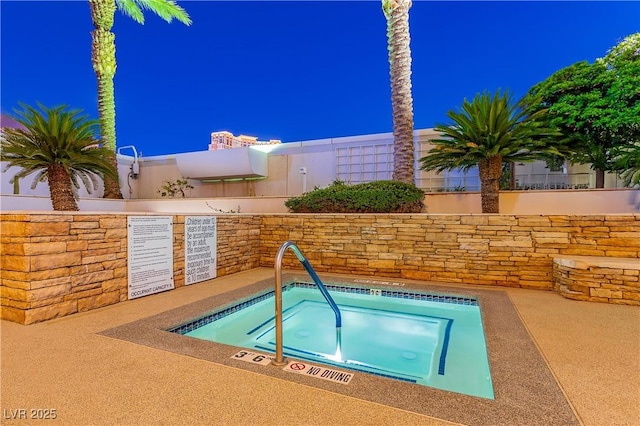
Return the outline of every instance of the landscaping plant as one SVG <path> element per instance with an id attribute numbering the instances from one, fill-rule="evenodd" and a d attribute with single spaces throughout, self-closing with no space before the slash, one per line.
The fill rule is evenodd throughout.
<path id="1" fill-rule="evenodd" d="M 295 213 L 421 213 L 424 207 L 424 192 L 412 184 L 396 181 L 377 181 L 353 185 L 349 185 L 337 180 L 325 188 L 317 188 L 301 196 L 291 198 L 285 202 L 285 206 Z"/>
<path id="2" fill-rule="evenodd" d="M 144 24 L 144 17 L 143 10 L 149 10 L 168 23 L 175 19 L 187 25 L 192 24 L 189 16 L 184 9 L 171 0 L 89 0 L 92 22 L 95 29 L 91 32 L 92 40 L 92 65 L 97 78 L 98 90 L 98 108 L 101 130 L 102 143 L 111 150 L 109 158 L 117 172 L 116 147 L 116 136 L 114 80 L 116 69 L 115 34 L 111 31 L 114 23 L 116 9 L 120 9 L 124 14 L 130 17 L 138 23 Z M 105 179 L 105 198 L 122 198 L 119 179 L 116 174 L 116 179 Z"/>
<path id="3" fill-rule="evenodd" d="M 38 183 L 47 181 L 54 210 L 78 211 L 75 188 L 79 188 L 81 182 L 90 194 L 95 189 L 104 175 L 117 179 L 117 174 L 109 159 L 110 150 L 98 144 L 97 133 L 99 124 L 97 120 L 90 120 L 78 110 L 70 110 L 65 106 L 59 106 L 50 109 L 38 104 L 39 110 L 28 105 L 20 104 L 23 110 L 16 112 L 15 120 L 25 128 L 4 128 L 0 140 L 0 160 L 7 162 L 6 170 L 10 167 L 21 167 L 20 171 L 12 178 L 12 183 L 29 175 L 35 174 L 31 188 L 34 189 Z"/>
<path id="4" fill-rule="evenodd" d="M 528 107 L 531 112 L 548 109 L 547 119 L 551 126 L 557 127 L 570 138 L 570 146 L 573 152 L 569 159 L 572 163 L 589 164 L 596 173 L 596 188 L 603 188 L 605 171 L 617 171 L 620 163 L 616 163 L 616 155 L 636 149 L 632 146 L 640 140 L 640 32 L 627 37 L 608 51 L 606 55 L 592 63 L 584 61 L 573 64 L 556 72 L 546 79 L 532 87 L 529 92 Z"/>
<path id="5" fill-rule="evenodd" d="M 411 64 L 412 60 L 410 46 L 409 17 L 409 10 L 412 4 L 412 0 L 382 0 L 382 8 L 387 24 L 388 57 L 390 70 L 391 96 L 394 144 L 394 163 L 393 180 L 409 183 L 414 183 L 414 134 L 413 105 L 411 77 Z"/>
<path id="6" fill-rule="evenodd" d="M 165 181 L 157 192 L 163 197 L 168 197 L 173 198 L 179 196 L 183 198 L 185 197 L 185 190 L 195 188 L 185 179 L 177 179 L 175 182 Z"/>
<path id="7" fill-rule="evenodd" d="M 439 172 L 458 169 L 465 170 L 478 166 L 481 186 L 482 213 L 499 213 L 499 191 L 504 162 L 514 162 L 529 161 L 548 158 L 553 155 L 563 155 L 564 149 L 560 144 L 560 133 L 540 120 L 547 111 L 541 109 L 534 113 L 529 113 L 522 108 L 522 101 L 513 103 L 507 91 L 501 93 L 499 89 L 494 95 L 487 92 L 477 95 L 470 101 L 465 98 L 461 111 L 450 111 L 446 113 L 452 122 L 448 124 L 438 124 L 433 128 L 441 134 L 441 138 L 429 141 L 434 145 L 420 161 L 422 170 L 435 170 Z"/>

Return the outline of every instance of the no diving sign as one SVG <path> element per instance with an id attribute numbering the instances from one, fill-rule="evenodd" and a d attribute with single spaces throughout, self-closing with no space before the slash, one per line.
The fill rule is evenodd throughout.
<path id="1" fill-rule="evenodd" d="M 293 361 L 288 363 L 284 370 L 295 373 L 305 375 L 343 384 L 348 384 L 354 375 L 354 374 L 345 372 L 312 365 L 297 361 Z"/>

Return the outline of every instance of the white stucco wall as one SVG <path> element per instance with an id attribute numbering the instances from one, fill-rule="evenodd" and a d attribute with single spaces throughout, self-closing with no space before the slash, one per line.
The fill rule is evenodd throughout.
<path id="1" fill-rule="evenodd" d="M 138 158 L 140 172 L 134 179 L 130 174 L 134 156 L 118 155 L 119 169 L 123 197 L 132 201 L 117 205 L 101 199 L 102 187 L 90 196 L 84 188 L 79 191 L 81 209 L 125 211 L 211 211 L 215 209 L 234 212 L 240 206 L 242 212 L 285 212 L 284 200 L 315 188 L 329 185 L 337 178 L 353 183 L 370 180 L 372 176 L 390 178 L 393 166 L 393 134 L 385 133 L 289 143 L 269 146 L 267 177 L 257 179 L 212 181 L 197 179 L 188 179 L 194 189 L 186 189 L 186 199 L 173 200 L 163 199 L 158 191 L 164 182 L 182 179 L 183 175 L 175 163 L 178 154 Z M 638 212 L 637 190 L 609 191 L 605 190 L 581 191 L 556 190 L 552 191 L 523 191 L 505 192 L 501 194 L 501 211 L 505 213 L 576 214 L 601 212 L 611 213 Z M 459 187 L 468 191 L 479 190 L 479 181 L 475 169 L 467 173 L 454 172 L 439 174 L 420 170 L 419 158 L 430 148 L 429 140 L 439 136 L 431 129 L 416 130 L 416 185 L 425 188 L 447 188 Z M 43 182 L 30 191 L 32 177 L 21 179 L 19 196 L 13 196 L 14 188 L 10 181 L 16 170 L 10 169 L 1 174 L 1 194 L 0 208 L 4 210 L 51 210 L 48 185 Z M 549 173 L 543 162 L 516 164 L 516 175 L 521 183 L 532 184 L 526 187 L 541 188 L 563 179 L 571 184 L 593 181 L 593 173 L 587 165 L 568 166 L 569 172 L 582 173 L 574 176 Z M 429 213 L 480 213 L 479 192 L 436 192 L 427 194 L 426 201 Z M 607 186 L 614 187 L 620 183 L 613 174 L 606 178 Z M 215 160 L 211 165 L 211 175 L 215 177 L 216 167 Z"/>
<path id="2" fill-rule="evenodd" d="M 500 213 L 505 214 L 595 214 L 640 213 L 640 189 L 592 189 L 587 190 L 519 191 L 501 192 L 500 197 Z M 188 213 L 206 213 L 217 214 L 237 212 L 244 213 L 287 213 L 284 202 L 290 197 L 230 197 L 118 200 L 110 200 L 91 198 L 80 199 L 78 203 L 81 211 L 144 212 Z M 481 214 L 480 193 L 452 192 L 427 194 L 425 198 L 426 214 Z M 52 211 L 51 202 L 48 196 L 3 195 L 0 199 L 0 210 L 4 212 L 9 211 Z"/>

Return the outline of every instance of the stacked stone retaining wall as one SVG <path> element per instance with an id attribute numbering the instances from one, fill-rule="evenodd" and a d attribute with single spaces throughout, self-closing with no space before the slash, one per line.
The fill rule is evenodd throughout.
<path id="1" fill-rule="evenodd" d="M 1 261 L 0 301 L 2 308 L 1 318 L 28 324 L 93 309 L 127 300 L 128 296 L 127 267 L 127 214 L 91 214 L 58 213 L 54 214 L 2 214 L 0 223 Z M 259 259 L 259 236 L 260 216 L 219 216 L 217 230 L 218 252 L 218 276 L 229 274 L 257 267 Z M 184 286 L 184 215 L 174 215 L 173 220 L 173 275 L 175 288 Z"/>
<path id="2" fill-rule="evenodd" d="M 537 215 L 427 215 L 420 214 L 358 215 L 314 215 L 300 214 L 264 216 L 261 232 L 261 266 L 271 266 L 278 247 L 285 240 L 294 240 L 317 271 L 482 285 L 492 285 L 549 290 L 553 288 L 553 255 L 601 256 L 623 258 L 640 258 L 640 215 L 541 216 Z M 284 267 L 295 268 L 301 267 L 294 256 L 285 256 Z"/>
<path id="3" fill-rule="evenodd" d="M 410 214 L 314 215 L 296 214 L 239 215 L 217 215 L 217 275 L 221 276 L 258 267 L 273 267 L 277 250 L 284 241 L 291 240 L 297 244 L 318 272 L 326 272 L 482 285 L 494 285 L 549 290 L 553 289 L 553 257 L 559 255 L 575 255 L 640 259 L 640 215 L 539 216 L 525 215 L 444 215 Z M 127 213 L 50 213 L 44 212 L 23 214 L 3 213 L 0 217 L 1 265 L 0 301 L 2 319 L 27 324 L 97 308 L 127 300 Z M 173 215 L 174 286 L 184 286 L 184 215 Z M 292 253 L 284 257 L 284 267 L 302 268 Z M 615 302 L 634 304 L 622 297 Z"/>

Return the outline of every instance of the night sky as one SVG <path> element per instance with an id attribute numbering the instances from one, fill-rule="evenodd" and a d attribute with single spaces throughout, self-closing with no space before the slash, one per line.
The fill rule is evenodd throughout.
<path id="1" fill-rule="evenodd" d="M 380 1 L 328 2 L 284 1 L 231 2 L 179 1 L 192 17 L 193 25 L 189 28 L 176 21 L 170 24 L 147 12 L 144 27 L 117 11 L 115 27 L 118 68 L 115 81 L 118 146 L 135 145 L 144 156 L 206 150 L 211 132 L 220 130 L 289 142 L 392 131 L 386 27 Z M 484 90 L 509 89 L 517 99 L 533 85 L 559 69 L 583 60 L 593 62 L 627 35 L 640 31 L 640 2 L 508 2 L 414 1 L 410 14 L 415 129 L 428 128 L 446 121 L 446 112 Z M 97 87 L 90 56 L 92 25 L 87 1 L 4 1 L 0 1 L 1 25 L 1 112 L 11 112 L 21 102 L 51 106 L 66 104 L 97 118 Z"/>

